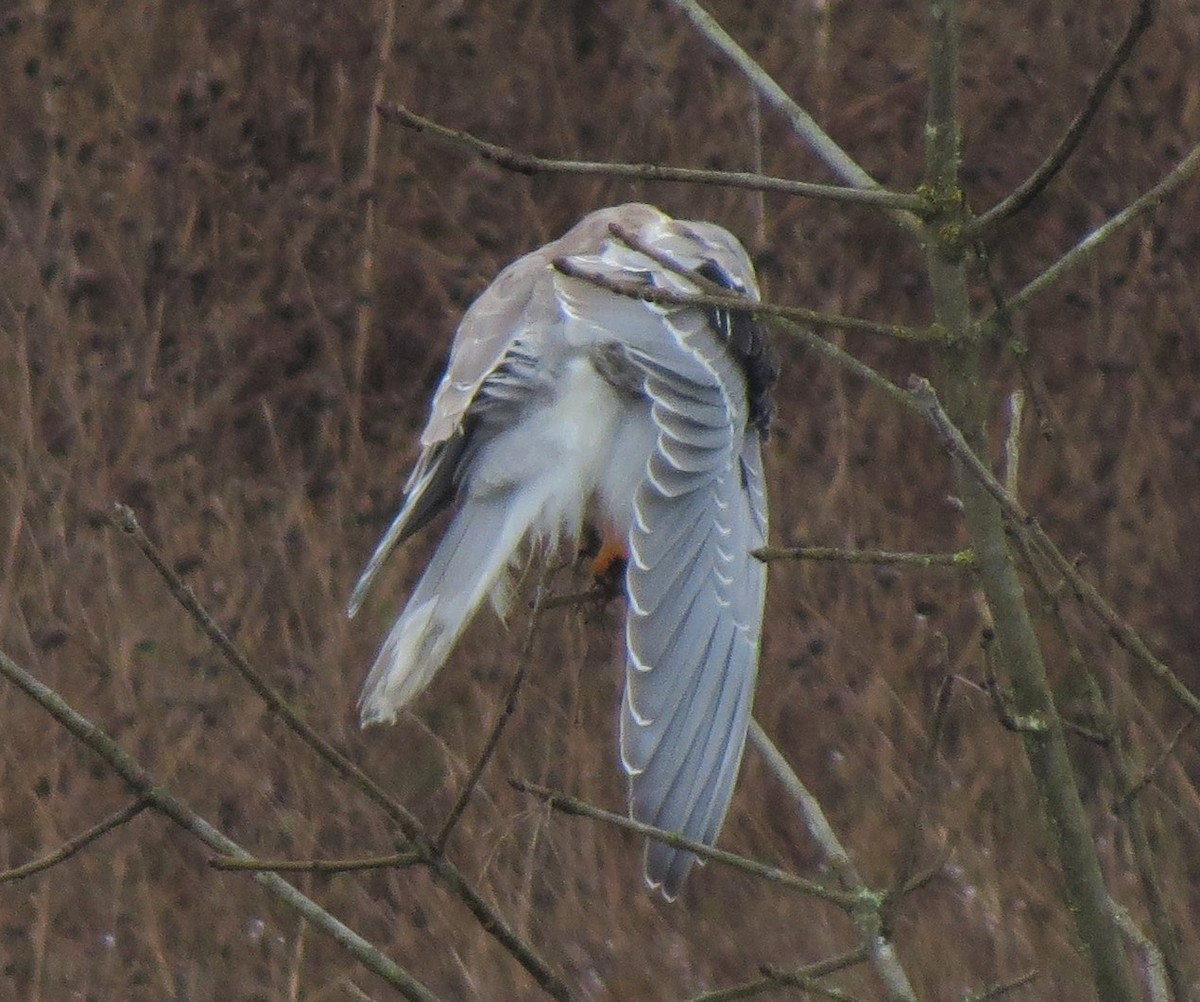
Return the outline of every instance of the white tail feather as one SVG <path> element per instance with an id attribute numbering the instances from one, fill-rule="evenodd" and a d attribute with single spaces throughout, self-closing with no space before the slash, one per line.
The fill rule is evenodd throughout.
<path id="1" fill-rule="evenodd" d="M 363 726 L 390 721 L 429 684 L 485 597 L 499 588 L 501 597 L 509 592 L 508 567 L 537 514 L 537 508 L 517 503 L 505 492 L 483 499 L 469 498 L 451 522 L 404 609 L 382 645 L 365 684 L 359 704 Z"/>

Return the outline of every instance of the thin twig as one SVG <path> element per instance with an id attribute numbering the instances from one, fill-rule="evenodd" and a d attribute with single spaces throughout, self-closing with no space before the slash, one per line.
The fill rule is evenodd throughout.
<path id="1" fill-rule="evenodd" d="M 974 560 L 970 550 L 951 552 L 914 552 L 815 546 L 785 546 L 781 547 L 764 547 L 751 551 L 751 555 L 763 562 L 786 560 L 805 560 L 872 565 L 906 565 L 926 568 L 937 566 L 952 566 L 970 568 Z"/>
<path id="2" fill-rule="evenodd" d="M 1150 671 L 1184 707 L 1200 718 L 1200 698 L 1188 688 L 1170 668 L 1153 654 L 1139 633 L 1119 615 L 1094 586 L 1083 577 L 1073 563 L 1066 558 L 1035 520 L 1031 520 L 1027 527 L 1038 547 L 1069 583 L 1076 598 L 1101 619 L 1119 645 L 1147 667 Z"/>
<path id="3" fill-rule="evenodd" d="M 1186 733 L 1197 721 L 1197 717 L 1188 717 L 1178 728 L 1150 765 L 1146 767 L 1136 779 L 1131 781 L 1127 789 L 1122 792 L 1114 805 L 1115 809 L 1119 811 L 1124 801 L 1139 796 L 1142 792 L 1155 777 L 1176 750 L 1180 741 Z"/>
<path id="4" fill-rule="evenodd" d="M 819 898 L 848 911 L 856 906 L 857 898 L 794 875 L 776 867 L 688 839 L 676 832 L 658 828 L 594 806 L 574 797 L 531 782 L 513 778 L 508 781 L 518 791 L 537 797 L 553 809 L 565 814 L 587 818 L 617 827 L 664 843 L 676 849 L 690 852 L 703 859 L 731 867 L 799 892 Z"/>
<path id="5" fill-rule="evenodd" d="M 944 726 L 951 699 L 955 677 L 951 674 L 944 674 L 935 695 L 933 717 L 928 742 L 918 771 L 917 792 L 912 801 L 900 851 L 899 860 L 889 896 L 890 901 L 897 901 L 907 889 L 916 867 L 916 862 L 920 846 L 921 821 L 933 784 L 933 776 L 944 730 Z M 940 660 L 944 666 L 947 657 L 945 649 L 946 643 L 943 636 Z"/>
<path id="6" fill-rule="evenodd" d="M 965 1002 L 988 1002 L 1029 984 L 1039 975 L 1039 971 L 1035 968 L 1015 977 L 996 983 L 966 997 Z"/>
<path id="7" fill-rule="evenodd" d="M 932 864 L 911 874 L 904 884 L 898 890 L 889 893 L 889 900 L 900 900 L 915 891 L 924 888 L 934 880 L 945 873 L 946 866 L 951 856 L 951 846 L 946 846 Z"/>
<path id="8" fill-rule="evenodd" d="M 5 654 L 0 651 L 0 672 L 42 707 L 81 743 L 107 762 L 139 799 L 217 852 L 227 856 L 249 858 L 248 852 L 211 825 L 163 787 L 131 756 L 122 749 L 106 732 L 76 711 L 56 692 L 20 667 Z M 437 1002 L 437 996 L 368 941 L 274 873 L 255 873 L 254 879 L 340 944 L 363 965 L 415 1002 Z"/>
<path id="9" fill-rule="evenodd" d="M 1133 920 L 1126 909 L 1114 899 L 1110 899 L 1110 906 L 1116 917 L 1119 928 L 1128 941 L 1143 954 L 1149 1002 L 1171 1002 L 1172 997 L 1168 989 L 1164 968 L 1163 956 L 1157 945 L 1146 936 Z M 1176 1002 L 1186 1002 L 1190 995 L 1187 986 L 1183 984 L 1182 991 L 1186 994 L 1176 995 Z"/>
<path id="10" fill-rule="evenodd" d="M 787 971 L 769 970 L 760 978 L 753 981 L 708 992 L 692 997 L 688 1002 L 732 1002 L 753 997 L 783 987 L 812 988 L 812 983 L 817 979 L 852 967 L 864 962 L 869 957 L 866 947 L 860 946 L 843 954 Z"/>
<path id="11" fill-rule="evenodd" d="M 673 5 L 683 13 L 701 33 L 729 59 L 769 105 L 784 116 L 795 133 L 834 173 L 856 189 L 877 190 L 881 186 L 870 174 L 836 143 L 796 101 L 790 97 L 766 70 L 755 61 L 696 0 L 672 0 Z M 891 200 L 892 218 L 911 233 L 919 229 L 918 217 L 924 210 L 924 202 L 904 204 Z"/>
<path id="12" fill-rule="evenodd" d="M 1119 798 L 1115 806 L 1116 813 L 1125 824 L 1135 868 L 1141 885 L 1156 942 L 1151 944 L 1156 952 L 1159 973 L 1170 984 L 1172 997 L 1178 1002 L 1185 1002 L 1191 995 L 1180 949 L 1181 941 L 1178 930 L 1171 916 L 1161 880 L 1158 875 L 1154 850 L 1138 797 L 1124 796 Z M 1105 697 L 1094 677 L 1089 676 L 1096 713 L 1104 715 L 1113 739 L 1106 746 L 1114 782 L 1119 790 L 1128 791 L 1132 786 L 1126 737 L 1118 730 Z"/>
<path id="13" fill-rule="evenodd" d="M 227 662 L 281 721 L 315 751 L 317 755 L 383 809 L 401 828 L 407 838 L 419 843 L 420 824 L 412 814 L 389 795 L 370 777 L 335 748 L 296 712 L 276 689 L 263 679 L 201 604 L 190 587 L 173 570 L 139 524 L 133 510 L 122 504 L 114 504 L 112 516 L 113 524 L 129 537 L 163 580 L 171 594 L 221 653 Z"/>
<path id="14" fill-rule="evenodd" d="M 1061 717 L 1063 726 L 1068 732 L 1098 747 L 1108 749 L 1112 744 L 1112 736 L 1104 731 L 1085 724 L 1066 716 Z"/>
<path id="15" fill-rule="evenodd" d="M 397 0 L 381 0 L 383 7 L 383 23 L 378 36 L 371 108 L 366 125 L 366 140 L 364 150 L 363 176 L 366 186 L 359 275 L 359 294 L 356 306 L 352 393 L 349 401 L 350 423 L 361 443 L 360 423 L 362 411 L 363 387 L 368 344 L 374 323 L 376 261 L 375 252 L 377 213 L 376 189 L 380 139 L 380 119 L 373 109 L 383 98 L 386 70 L 390 60 L 395 29 Z"/>
<path id="16" fill-rule="evenodd" d="M 546 595 L 544 574 L 536 592 L 533 608 L 530 614 L 516 669 L 507 692 L 501 711 L 462 789 L 433 841 L 434 852 L 439 855 L 444 851 L 447 840 L 464 811 L 471 796 L 489 762 L 509 721 L 514 714 L 532 656 L 537 627 Z"/>
<path id="17" fill-rule="evenodd" d="M 779 972 L 776 976 L 777 988 L 793 987 L 798 989 L 806 994 L 832 1000 L 836 1002 L 859 1002 L 859 998 L 843 990 L 814 979 L 789 979 L 786 972 Z"/>
<path id="18" fill-rule="evenodd" d="M 585 590 L 550 596 L 544 599 L 541 607 L 543 612 L 560 608 L 581 606 L 591 604 L 604 604 L 619 596 L 619 592 L 615 591 L 613 587 L 604 583 L 599 583 Z"/>
<path id="19" fill-rule="evenodd" d="M 666 166 L 657 164 L 567 160 L 533 155 L 482 139 L 464 131 L 453 129 L 420 115 L 395 102 L 380 102 L 375 106 L 380 115 L 414 131 L 427 133 L 438 139 L 466 150 L 502 168 L 526 175 L 545 173 L 580 175 L 597 175 L 645 182 L 656 181 L 707 185 L 755 191 L 779 193 L 843 203 L 854 203 L 914 213 L 921 211 L 923 204 L 916 195 L 887 191 L 881 188 L 846 187 L 813 183 L 752 173 Z"/>
<path id="20" fill-rule="evenodd" d="M 1157 871 L 1154 851 L 1143 813 L 1136 798 L 1123 798 L 1119 803 L 1118 814 L 1124 820 L 1133 852 L 1134 862 L 1142 888 L 1155 937 L 1157 942 L 1148 944 L 1156 949 L 1160 972 L 1170 984 L 1173 998 L 1178 1002 L 1186 1002 L 1190 995 L 1180 950 L 1181 941 L 1177 927 L 1171 916 L 1162 884 Z M 1131 786 L 1127 759 L 1121 740 L 1114 740 L 1109 747 L 1109 759 L 1117 786 L 1127 788 Z"/>
<path id="21" fill-rule="evenodd" d="M 1161 882 L 1157 875 L 1154 856 L 1143 813 L 1136 797 L 1126 795 L 1119 797 L 1113 809 L 1125 825 L 1134 863 L 1157 940 L 1160 965 L 1177 1000 L 1186 1000 L 1189 995 L 1179 948 L 1180 939 L 1166 902 Z M 1073 670 L 1086 678 L 1100 732 L 1084 734 L 1104 747 L 1117 790 L 1128 791 L 1132 788 L 1126 743 L 1117 725 L 1106 697 L 1093 673 L 1087 670 L 1083 655 L 1070 632 L 1060 602 L 1061 587 L 1052 587 L 1040 562 L 1023 534 L 1015 534 L 1015 540 L 1031 577 L 1046 603 Z"/>
<path id="22" fill-rule="evenodd" d="M 1004 199 L 976 219 L 970 226 L 969 238 L 978 237 L 1022 211 L 1041 193 L 1074 153 L 1107 95 L 1120 70 L 1130 58 L 1137 43 L 1153 21 L 1157 0 L 1141 0 L 1125 33 L 1088 94 L 1083 106 L 1054 150 L 1032 174 Z"/>
<path id="23" fill-rule="evenodd" d="M 826 860 L 857 902 L 851 915 L 868 951 L 872 966 L 894 1001 L 901 1002 L 916 1002 L 916 995 L 890 941 L 884 933 L 881 913 L 886 896 L 870 889 L 859 874 L 848 853 L 835 833 L 818 801 L 805 786 L 758 722 L 752 718 L 749 733 L 749 740 L 763 757 L 770 771 L 782 785 L 798 806 L 809 832 L 821 848 Z"/>
<path id="24" fill-rule="evenodd" d="M 1067 271 L 1080 263 L 1123 228 L 1157 207 L 1192 177 L 1200 166 L 1200 143 L 1197 143 L 1177 166 L 1170 171 L 1162 180 L 1080 241 L 1005 302 L 1003 306 L 987 319 L 987 325 L 996 325 L 1006 315 L 1023 308 L 1036 296 L 1062 277 Z"/>
<path id="25" fill-rule="evenodd" d="M 1200 717 L 1200 698 L 1187 687 L 1170 668 L 1155 656 L 1135 629 L 1122 619 L 1098 591 L 1061 552 L 1036 521 L 1003 487 L 974 451 L 943 409 L 931 384 L 923 378 L 913 377 L 910 381 L 912 399 L 934 426 L 943 442 L 951 452 L 998 503 L 1015 531 L 1028 533 L 1036 547 L 1067 581 L 1076 597 L 1103 621 L 1118 644 L 1142 662 L 1179 702 L 1195 716 Z"/>
<path id="26" fill-rule="evenodd" d="M 756 720 L 752 719 L 749 734 L 750 741 L 763 757 L 769 770 L 782 784 L 801 810 L 807 828 L 844 886 L 857 894 L 866 890 L 866 886 L 828 821 L 819 803 L 801 781 L 774 743 Z"/>
<path id="27" fill-rule="evenodd" d="M 338 987 L 344 988 L 359 1002 L 375 1002 L 375 999 L 356 985 L 349 976 L 345 976 L 337 982 Z"/>
<path id="28" fill-rule="evenodd" d="M 919 343 L 937 343 L 945 340 L 939 330 L 884 323 L 853 317 L 756 301 L 725 290 L 711 294 L 684 294 L 644 284 L 616 279 L 578 267 L 570 258 L 560 257 L 553 261 L 555 269 L 565 275 L 582 280 L 622 296 L 656 304 L 729 309 L 731 300 L 737 303 L 737 310 L 767 320 L 789 321 L 821 328 L 838 329 L 888 337 L 901 341 Z M 689 275 L 689 281 L 696 277 Z"/>
<path id="29" fill-rule="evenodd" d="M 745 312 L 768 318 L 803 344 L 829 360 L 843 367 L 882 392 L 898 405 L 924 417 L 925 411 L 914 395 L 898 386 L 851 354 L 808 329 L 802 316 L 805 311 L 747 301 L 743 308 Z M 703 306 L 728 309 L 728 297 L 683 296 L 641 285 L 621 282 L 577 268 L 564 258 L 554 261 L 555 267 L 564 273 L 633 299 L 676 305 Z M 905 336 L 898 331 L 913 331 L 916 340 L 946 342 L 944 333 L 935 327 L 925 331 L 908 328 L 880 328 L 870 322 L 854 320 L 855 325 L 870 324 L 873 333 L 885 333 L 899 337 Z M 832 317 L 818 314 L 820 318 L 832 321 Z M 852 318 L 835 318 L 839 321 L 848 321 Z"/>
<path id="30" fill-rule="evenodd" d="M 1044 733 L 1048 728 L 1047 722 L 1040 716 L 1016 714 L 1012 707 L 1013 695 L 1002 688 L 996 676 L 994 642 L 996 637 L 990 627 L 984 631 L 981 642 L 981 650 L 984 662 L 984 677 L 983 690 L 988 697 L 998 721 L 1006 730 L 1019 734 Z"/>
<path id="31" fill-rule="evenodd" d="M 776 991 L 787 988 L 794 988 L 807 995 L 830 999 L 836 1002 L 857 1002 L 857 997 L 837 988 L 812 978 L 790 978 L 788 972 L 775 972 L 767 968 L 768 973 L 759 980 L 725 990 L 719 990 L 694 997 L 690 1002 L 708 1002 L 712 1000 L 740 999 L 753 997 L 769 991 Z"/>
<path id="32" fill-rule="evenodd" d="M 53 851 L 28 863 L 0 872 L 0 884 L 16 881 L 44 871 L 75 855 L 107 833 L 127 823 L 150 806 L 150 802 L 142 796 L 78 835 L 64 842 Z"/>
<path id="33" fill-rule="evenodd" d="M 338 751 L 290 708 L 281 695 L 258 674 L 198 601 L 190 588 L 178 577 L 143 531 L 131 508 L 117 503 L 114 507 L 113 522 L 127 534 L 162 578 L 173 596 L 221 652 L 225 659 L 271 710 L 327 764 L 384 811 L 414 846 L 425 852 L 427 864 L 440 883 L 463 902 L 483 929 L 497 940 L 547 994 L 563 1002 L 571 998 L 571 993 L 564 982 L 463 876 L 445 855 L 435 854 L 428 836 L 416 818 L 358 766 Z"/>
<path id="34" fill-rule="evenodd" d="M 382 856 L 355 859 L 273 860 L 258 858 L 221 856 L 209 858 L 208 865 L 214 869 L 224 871 L 302 872 L 318 874 L 329 874 L 369 870 L 402 868 L 424 863 L 426 854 L 418 849 L 405 852 Z"/>

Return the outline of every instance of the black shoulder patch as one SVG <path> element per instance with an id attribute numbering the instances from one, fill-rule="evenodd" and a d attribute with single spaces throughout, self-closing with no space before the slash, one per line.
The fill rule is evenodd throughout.
<path id="1" fill-rule="evenodd" d="M 773 407 L 771 394 L 779 373 L 778 359 L 768 338 L 764 327 L 752 314 L 734 309 L 712 308 L 709 313 L 709 321 L 713 328 L 725 342 L 745 375 L 747 386 L 747 398 L 750 420 L 764 439 L 768 436 Z M 740 286 L 712 260 L 707 260 L 695 271 L 698 275 L 725 288 L 745 292 Z"/>

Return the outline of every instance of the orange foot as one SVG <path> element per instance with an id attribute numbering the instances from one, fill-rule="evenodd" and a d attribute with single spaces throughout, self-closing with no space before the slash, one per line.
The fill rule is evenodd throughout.
<path id="1" fill-rule="evenodd" d="M 595 587 L 608 595 L 615 597 L 623 592 L 625 567 L 629 556 L 625 540 L 607 529 L 601 534 L 597 532 L 585 545 L 582 555 L 591 557 L 591 570 Z"/>

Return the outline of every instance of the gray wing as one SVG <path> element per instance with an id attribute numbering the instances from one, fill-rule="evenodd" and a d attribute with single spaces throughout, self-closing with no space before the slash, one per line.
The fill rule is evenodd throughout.
<path id="1" fill-rule="evenodd" d="M 708 845 L 714 843 L 729 805 L 748 728 L 758 661 L 765 588 L 765 567 L 750 554 L 767 540 L 767 510 L 758 431 L 749 427 L 746 377 L 710 324 L 709 315 L 694 308 L 658 307 L 615 295 L 576 280 L 559 279 L 558 298 L 579 329 L 590 327 L 620 341 L 625 359 L 640 372 L 656 436 L 644 475 L 634 494 L 627 572 L 627 678 L 621 716 L 621 752 L 631 783 L 631 813 L 637 819 Z M 608 245 L 597 255 L 572 258 L 584 270 L 624 281 L 642 281 L 694 292 L 686 283 L 619 245 Z M 674 897 L 696 857 L 651 840 L 646 847 L 646 880 Z M 691 240 L 682 248 L 671 247 L 672 256 L 694 267 L 707 258 Z M 745 291 L 756 296 L 749 264 L 732 259 L 729 270 L 747 276 Z"/>
<path id="2" fill-rule="evenodd" d="M 714 843 L 731 800 L 749 721 L 758 659 L 766 570 L 750 553 L 765 542 L 766 514 L 757 433 L 738 432 L 716 418 L 722 389 L 655 375 L 646 378 L 659 435 L 646 478 L 635 495 L 628 570 L 627 683 L 621 723 L 622 757 L 631 779 L 633 817 L 708 845 Z M 646 879 L 671 898 L 677 893 L 695 857 L 651 841 L 646 850 Z"/>

